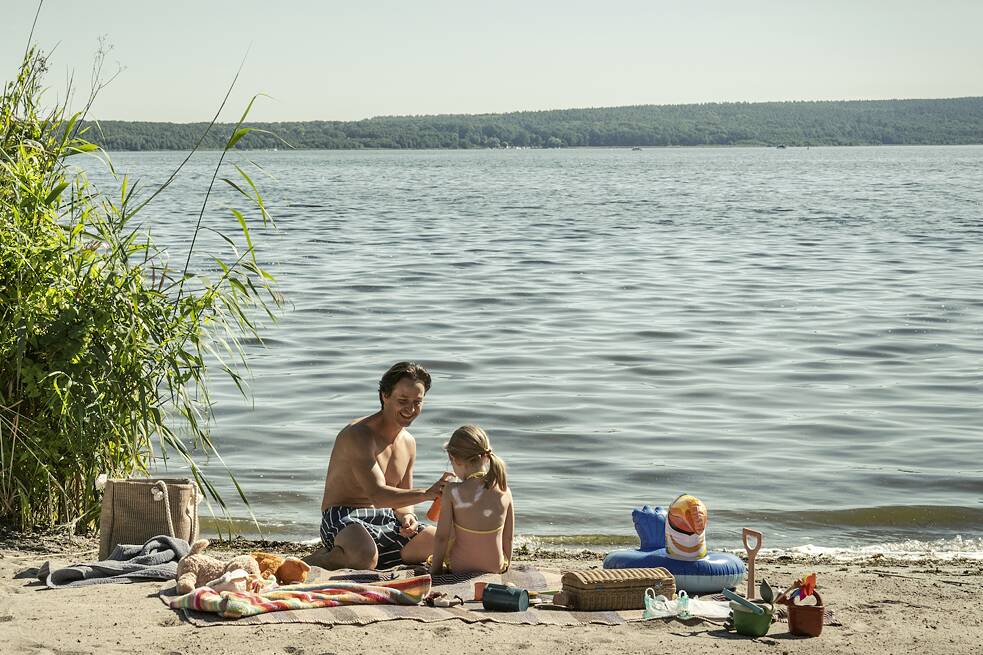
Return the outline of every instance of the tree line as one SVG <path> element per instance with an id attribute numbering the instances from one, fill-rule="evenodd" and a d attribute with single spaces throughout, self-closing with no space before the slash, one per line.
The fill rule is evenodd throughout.
<path id="1" fill-rule="evenodd" d="M 384 116 L 357 121 L 323 121 L 248 123 L 254 129 L 236 144 L 239 149 L 354 149 L 367 148 L 454 149 L 520 147 L 736 146 L 881 145 L 885 144 L 946 145 L 983 143 L 983 96 L 947 99 L 849 101 L 812 101 L 630 106 L 467 115 Z M 107 121 L 90 121 L 87 137 L 108 150 L 185 150 L 193 148 L 209 125 L 205 123 Z M 222 149 L 232 125 L 217 125 L 206 134 L 201 146 L 206 149 Z"/>

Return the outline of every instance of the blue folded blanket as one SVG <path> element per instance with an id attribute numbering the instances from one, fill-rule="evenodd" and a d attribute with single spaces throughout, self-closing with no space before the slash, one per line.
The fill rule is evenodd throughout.
<path id="1" fill-rule="evenodd" d="M 189 553 L 190 548 L 188 543 L 182 539 L 160 535 L 150 539 L 142 545 L 117 545 L 107 559 L 99 562 L 73 565 L 51 571 L 49 562 L 45 562 L 39 570 L 38 578 L 50 588 L 66 588 L 100 584 L 127 583 L 143 580 L 170 580 L 176 577 L 178 561 Z"/>

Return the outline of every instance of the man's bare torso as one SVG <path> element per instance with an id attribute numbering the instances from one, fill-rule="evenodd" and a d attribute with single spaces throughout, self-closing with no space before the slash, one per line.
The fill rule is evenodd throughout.
<path id="1" fill-rule="evenodd" d="M 406 489 L 412 488 L 411 465 L 415 455 L 415 440 L 404 428 L 391 444 L 371 428 L 370 417 L 363 417 L 352 422 L 339 433 L 331 452 L 321 507 L 322 512 L 332 506 L 373 507 L 373 502 L 367 495 L 353 472 L 356 467 L 372 468 L 374 465 L 385 479 L 385 485 Z"/>

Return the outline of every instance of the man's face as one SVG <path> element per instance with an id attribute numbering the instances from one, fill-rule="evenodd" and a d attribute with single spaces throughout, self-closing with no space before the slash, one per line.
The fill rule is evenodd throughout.
<path id="1" fill-rule="evenodd" d="M 402 378 L 397 382 L 389 396 L 383 395 L 383 414 L 402 427 L 408 427 L 421 412 L 425 393 L 425 388 L 422 382 L 413 381 L 409 378 Z"/>

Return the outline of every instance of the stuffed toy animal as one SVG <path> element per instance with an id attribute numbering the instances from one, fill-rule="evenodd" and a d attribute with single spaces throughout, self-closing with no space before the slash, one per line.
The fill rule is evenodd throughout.
<path id="1" fill-rule="evenodd" d="M 282 585 L 302 582 L 306 581 L 309 572 L 311 568 L 308 564 L 299 559 L 292 557 L 285 558 L 273 554 L 262 552 L 253 552 L 252 556 L 257 564 L 262 577 L 268 579 L 275 577 L 278 583 Z"/>
<path id="2" fill-rule="evenodd" d="M 176 578 L 177 582 L 176 590 L 178 594 L 185 594 L 199 587 L 204 586 L 210 581 L 220 578 L 223 574 L 239 569 L 246 571 L 249 575 L 260 576 L 260 567 L 254 558 L 248 555 L 240 555 L 226 562 L 202 553 L 209 544 L 209 540 L 201 539 L 194 542 L 188 555 L 181 559 L 178 563 Z"/>
<path id="3" fill-rule="evenodd" d="M 242 569 L 238 569 L 227 572 L 217 579 L 209 581 L 206 586 L 217 592 L 227 591 L 260 593 L 265 587 L 268 582 L 263 578 L 257 575 L 253 575 Z"/>

